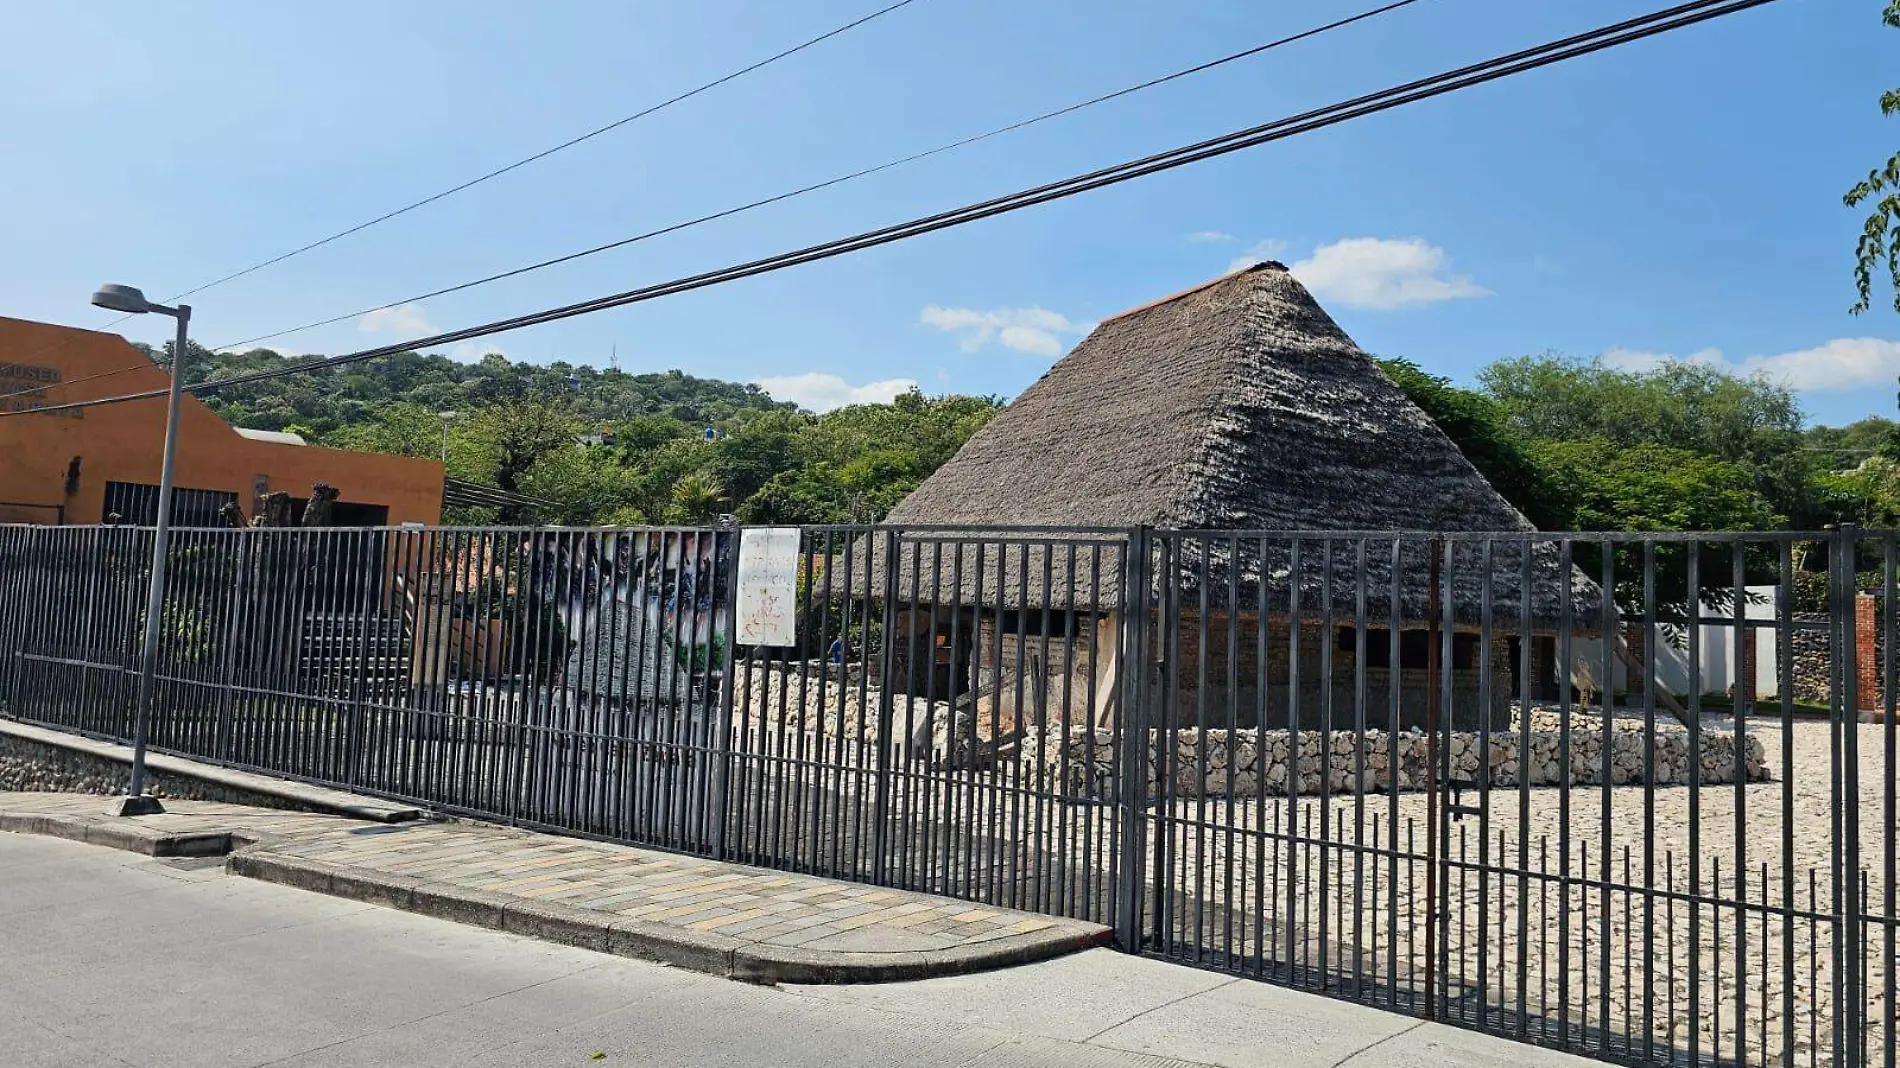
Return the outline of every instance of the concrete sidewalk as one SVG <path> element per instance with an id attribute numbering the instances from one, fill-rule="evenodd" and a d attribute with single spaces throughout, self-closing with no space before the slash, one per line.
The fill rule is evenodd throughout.
<path id="1" fill-rule="evenodd" d="M 811 987 L 746 984 L 228 876 L 217 859 L 159 859 L 47 838 L 0 833 L 1 1060 L 10 1068 L 266 1068 L 548 1068 L 577 1065 L 701 1068 L 766 1065 L 782 1068 L 1081 1068 L 1323 1068 L 1583 1066 L 1592 1062 L 1322 998 L 1106 950 L 1095 950 L 999 972 L 873 986 Z"/>
<path id="2" fill-rule="evenodd" d="M 1107 942 L 1111 932 L 1098 925 L 971 904 L 964 901 L 471 822 L 419 821 L 391 824 L 210 802 L 168 800 L 166 814 L 129 818 L 109 815 L 110 800 L 84 794 L 0 793 L 0 830 L 38 833 L 157 856 L 221 856 L 235 874 L 580 947 L 759 982 L 872 982 L 950 975 L 1046 959 Z"/>

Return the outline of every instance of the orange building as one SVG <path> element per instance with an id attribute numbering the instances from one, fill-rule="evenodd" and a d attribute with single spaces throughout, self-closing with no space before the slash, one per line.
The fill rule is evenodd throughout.
<path id="1" fill-rule="evenodd" d="M 444 485 L 443 465 L 431 460 L 321 448 L 302 444 L 296 436 L 235 429 L 193 396 L 185 396 L 181 413 L 175 475 L 174 522 L 191 526 L 223 525 L 217 515 L 226 503 L 236 502 L 249 519 L 259 494 L 279 490 L 302 500 L 319 481 L 340 491 L 333 519 L 339 525 L 365 526 L 439 523 Z M 166 405 L 160 397 L 93 408 L 0 418 L 0 522 L 91 524 L 116 514 L 125 523 L 151 523 L 156 515 Z M 169 372 L 118 335 L 0 317 L 0 412 L 19 412 L 75 400 L 166 388 Z"/>

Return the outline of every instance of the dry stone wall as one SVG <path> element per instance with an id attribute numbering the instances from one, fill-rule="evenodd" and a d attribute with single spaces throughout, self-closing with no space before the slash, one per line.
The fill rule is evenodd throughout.
<path id="1" fill-rule="evenodd" d="M 0 791 L 85 793 L 109 796 L 123 794 L 128 786 L 128 768 L 125 764 L 65 748 L 0 733 Z M 151 769 L 147 781 L 147 791 L 157 797 L 221 802 L 302 811 L 303 807 L 285 799 Z"/>
<path id="2" fill-rule="evenodd" d="M 1218 796 L 1243 797 L 1391 791 L 1424 789 L 1430 766 L 1429 739 L 1421 732 L 1367 731 L 1362 738 L 1354 731 L 1301 731 L 1297 743 L 1288 731 L 1241 731 L 1184 729 L 1153 734 L 1143 771 L 1151 797 L 1166 789 L 1176 797 Z M 1525 774 L 1531 786 L 1602 785 L 1605 742 L 1599 718 L 1574 715 L 1565 764 L 1563 731 L 1534 713 L 1527 759 L 1519 731 L 1453 733 L 1449 739 L 1452 784 L 1473 787 L 1486 780 L 1493 788 L 1516 787 Z M 1117 753 L 1112 732 L 1076 730 L 1026 736 L 1016 756 L 1017 774 L 1051 792 L 1105 799 L 1117 793 Z M 1692 772 L 1690 734 L 1682 728 L 1658 729 L 1653 738 L 1620 722 L 1611 730 L 1609 770 L 1611 785 L 1641 784 L 1651 771 L 1656 785 L 1687 784 Z M 1699 782 L 1710 785 L 1735 781 L 1736 737 L 1725 729 L 1700 731 Z M 1741 757 L 1748 781 L 1766 781 L 1772 776 L 1760 738 L 1749 735 Z"/>

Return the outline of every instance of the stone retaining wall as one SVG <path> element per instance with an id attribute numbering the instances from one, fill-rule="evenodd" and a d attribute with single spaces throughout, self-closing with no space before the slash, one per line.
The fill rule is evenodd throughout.
<path id="1" fill-rule="evenodd" d="M 1241 731 L 1185 729 L 1166 733 L 1174 749 L 1166 770 L 1156 769 L 1152 743 L 1146 774 L 1150 796 L 1157 794 L 1165 774 L 1176 797 L 1286 795 L 1292 777 L 1300 794 L 1351 793 L 1362 780 L 1366 792 L 1389 792 L 1395 759 L 1399 791 L 1423 790 L 1429 766 L 1427 737 L 1422 733 L 1369 731 L 1364 734 L 1364 779 L 1359 779 L 1360 736 L 1353 731 L 1300 732 L 1297 762 L 1288 758 L 1294 744 L 1288 731 Z M 1527 764 L 1530 785 L 1602 785 L 1604 739 L 1600 728 L 1573 721 L 1568 768 L 1561 766 L 1562 732 L 1534 721 L 1528 762 L 1520 760 L 1521 735 L 1517 732 L 1458 732 L 1449 737 L 1453 782 L 1472 789 L 1481 781 L 1480 768 L 1488 758 L 1489 784 L 1495 788 L 1516 787 Z M 1016 756 L 1017 773 L 1053 792 L 1101 798 L 1116 794 L 1113 735 L 1107 730 L 1072 730 L 1065 740 L 1060 731 L 1026 735 Z M 1659 785 L 1688 783 L 1690 739 L 1685 729 L 1658 730 L 1654 737 L 1654 782 Z M 1645 778 L 1646 734 L 1619 726 L 1611 732 L 1611 785 L 1640 784 Z M 1708 730 L 1701 733 L 1700 782 L 1709 786 L 1735 781 L 1735 739 L 1728 731 Z M 1771 776 L 1761 739 L 1749 735 L 1743 757 L 1748 781 L 1768 781 Z"/>
<path id="2" fill-rule="evenodd" d="M 113 796 L 125 793 L 130 769 L 125 763 L 0 733 L 0 791 L 39 792 L 71 792 Z M 159 797 L 221 802 L 298 811 L 311 810 L 286 799 L 148 768 L 147 792 Z"/>

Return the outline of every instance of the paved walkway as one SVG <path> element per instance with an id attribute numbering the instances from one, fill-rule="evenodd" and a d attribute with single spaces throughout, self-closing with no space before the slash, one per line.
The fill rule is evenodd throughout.
<path id="1" fill-rule="evenodd" d="M 1252 981 L 1101 949 L 1000 971 L 911 982 L 822 987 L 739 983 L 226 875 L 216 860 L 160 859 L 40 837 L 0 834 L 0 1064 L 13 1068 L 729 1068 L 764 1064 L 780 1068 L 1364 1068 L 1586 1068 L 1577 1058 Z"/>
<path id="2" fill-rule="evenodd" d="M 971 972 L 1050 957 L 1104 943 L 1110 932 L 1094 924 L 979 906 L 945 898 L 469 822 L 380 823 L 211 802 L 168 800 L 164 814 L 131 818 L 109 815 L 110 799 L 79 794 L 0 793 L 0 830 L 47 834 L 160 856 L 230 855 L 226 867 L 238 874 L 573 945 L 756 981 L 827 982 L 879 981 Z"/>

